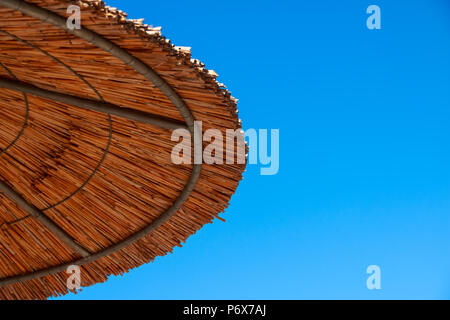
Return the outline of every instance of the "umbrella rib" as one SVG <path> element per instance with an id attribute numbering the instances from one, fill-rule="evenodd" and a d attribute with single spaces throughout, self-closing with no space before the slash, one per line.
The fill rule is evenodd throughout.
<path id="1" fill-rule="evenodd" d="M 85 109 L 113 115 L 131 120 L 153 125 L 167 129 L 173 130 L 183 128 L 187 128 L 184 124 L 152 114 L 137 110 L 118 106 L 108 103 L 82 98 L 75 96 L 58 92 L 40 88 L 26 83 L 11 79 L 0 77 L 0 88 L 18 91 L 28 94 L 79 107 Z"/>
<path id="2" fill-rule="evenodd" d="M 190 110 L 185 104 L 183 100 L 169 84 L 151 68 L 143 62 L 109 40 L 92 31 L 85 28 L 76 29 L 72 30 L 67 28 L 66 19 L 51 11 L 26 2 L 22 0 L 0 0 L 0 5 L 36 18 L 42 21 L 58 27 L 92 44 L 116 57 L 142 75 L 149 81 L 155 85 L 174 105 L 178 110 L 185 121 L 188 129 L 192 136 L 195 158 L 200 158 L 203 149 L 202 142 L 201 133 Z M 133 244 L 148 235 L 159 227 L 172 217 L 183 205 L 194 189 L 200 177 L 202 168 L 202 164 L 194 164 L 189 179 L 181 193 L 175 201 L 170 207 L 151 223 L 136 233 L 101 251 L 75 261 L 21 275 L 11 276 L 6 278 L 0 279 L 0 287 L 16 283 L 35 279 L 65 271 L 70 265 L 82 265 L 93 262 L 117 252 Z M 130 109 L 130 114 L 135 116 L 138 111 Z M 53 92 L 59 98 L 61 94 Z M 11 83 L 10 79 L 3 84 Z M 12 81 L 15 85 L 19 85 L 19 83 Z M 138 116 L 135 120 L 140 121 Z"/>
<path id="3" fill-rule="evenodd" d="M 6 195 L 29 214 L 38 220 L 43 224 L 51 231 L 62 240 L 71 248 L 81 256 L 86 257 L 90 256 L 90 253 L 84 248 L 75 242 L 73 238 L 69 235 L 55 223 L 34 206 L 28 203 L 25 199 L 9 186 L 0 180 L 0 191 Z"/>

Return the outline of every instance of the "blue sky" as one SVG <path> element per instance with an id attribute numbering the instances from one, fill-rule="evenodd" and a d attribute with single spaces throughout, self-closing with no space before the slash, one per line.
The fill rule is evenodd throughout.
<path id="1" fill-rule="evenodd" d="M 249 166 L 228 210 L 221 216 L 228 221 L 207 225 L 181 248 L 122 277 L 113 277 L 107 283 L 95 285 L 65 299 L 446 299 L 450 298 L 450 6 L 447 0 L 371 1 L 300 1 L 231 0 L 220 2 L 207 0 L 181 1 L 116 0 L 106 2 L 129 13 L 130 18 L 145 18 L 147 23 L 163 27 L 163 33 L 177 45 L 193 47 L 193 55 L 220 74 L 220 78 L 240 101 L 239 108 L 245 129 L 280 129 L 280 172 L 274 176 L 261 176 L 257 165 Z M 368 30 L 366 8 L 372 4 L 381 6 L 382 30 Z M 366 269 L 370 264 L 381 267 L 381 290 L 368 290 Z"/>

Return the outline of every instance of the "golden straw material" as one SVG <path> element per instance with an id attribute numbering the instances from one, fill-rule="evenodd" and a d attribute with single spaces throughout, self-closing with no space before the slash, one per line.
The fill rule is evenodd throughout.
<path id="1" fill-rule="evenodd" d="M 0 189 L 0 267 L 0 299 L 43 299 L 68 293 L 66 267 L 75 264 L 81 266 L 81 286 L 87 286 L 106 281 L 108 276 L 122 274 L 169 252 L 225 210 L 242 177 L 246 164 L 176 165 L 171 160 L 171 151 L 177 143 L 171 140 L 172 128 L 185 127 L 193 131 L 193 120 L 202 122 L 202 130 L 218 129 L 226 136 L 226 129 L 241 130 L 235 100 L 216 79 L 217 74 L 192 58 L 188 47 L 176 47 L 161 35 L 161 29 L 143 24 L 142 20 L 128 20 L 123 12 L 106 6 L 102 1 L 29 0 L 25 1 L 1 0 L 0 5 L 0 79 L 2 83 L 0 105 Z M 30 13 L 29 8 L 66 19 L 68 6 L 73 4 L 81 7 L 81 23 L 84 33 L 70 32 L 57 25 L 58 18 L 42 19 L 38 14 Z M 140 121 L 138 115 L 151 115 L 147 122 Z M 62 99 L 37 93 L 54 93 Z M 124 109 L 135 117 L 123 116 Z M 98 36 L 99 41 L 91 41 L 92 34 Z M 93 108 L 83 108 L 84 101 Z"/>

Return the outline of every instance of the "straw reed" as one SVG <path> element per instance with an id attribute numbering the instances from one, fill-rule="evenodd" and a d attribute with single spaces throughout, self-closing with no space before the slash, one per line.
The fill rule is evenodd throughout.
<path id="1" fill-rule="evenodd" d="M 141 230 L 151 223 L 175 201 L 189 179 L 193 166 L 172 164 L 170 156 L 174 144 L 169 130 L 5 89 L 0 89 L 0 179 L 12 187 L 28 202 L 40 210 L 83 247 L 93 253 L 104 250 Z M 98 48 L 56 27 L 21 13 L 0 6 L 0 77 L 14 79 L 46 89 L 143 111 L 179 121 L 184 120 L 169 99 L 148 80 L 118 59 Z M 127 20 L 126 14 L 99 1 L 32 0 L 26 1 L 66 17 L 67 6 L 74 3 L 82 8 L 82 25 L 110 40 L 152 68 L 178 93 L 197 121 L 203 121 L 203 130 L 214 128 L 221 130 L 242 128 L 236 110 L 236 101 L 224 87 L 216 81 L 217 75 L 191 56 L 187 48 L 175 46 L 161 34 L 160 29 L 145 25 L 141 20 Z M 177 213 L 155 231 L 124 249 L 82 267 L 82 287 L 105 281 L 109 275 L 119 275 L 168 253 L 225 210 L 242 177 L 245 164 L 204 165 L 199 180 L 190 196 Z M 6 278 L 69 263 L 80 258 L 74 251 L 5 195 L 0 193 L 0 278 Z M 53 275 L 0 287 L 0 299 L 43 299 L 68 293 L 66 282 L 68 275 L 63 272 Z"/>

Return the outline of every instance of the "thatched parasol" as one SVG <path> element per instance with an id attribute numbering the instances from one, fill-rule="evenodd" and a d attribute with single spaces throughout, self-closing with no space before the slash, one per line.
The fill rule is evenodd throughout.
<path id="1" fill-rule="evenodd" d="M 216 74 L 191 57 L 188 48 L 176 47 L 160 34 L 160 29 L 143 24 L 141 20 L 128 20 L 123 12 L 105 6 L 102 1 L 30 0 L 0 0 L 0 299 L 40 299 L 68 293 L 66 269 L 72 265 L 81 266 L 82 287 L 105 281 L 109 275 L 119 275 L 169 252 L 224 210 L 242 177 L 245 164 L 173 164 L 170 154 L 176 142 L 171 140 L 172 129 L 185 128 L 194 134 L 195 121 L 202 121 L 202 131 L 213 128 L 225 133 L 226 129 L 240 130 L 235 100 L 216 79 Z M 67 7 L 73 3 L 81 8 L 81 29 L 67 29 Z"/>

